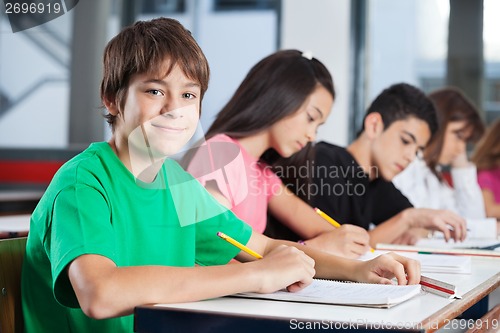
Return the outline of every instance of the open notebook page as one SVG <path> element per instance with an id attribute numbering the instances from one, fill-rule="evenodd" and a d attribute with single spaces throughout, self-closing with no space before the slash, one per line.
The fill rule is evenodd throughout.
<path id="1" fill-rule="evenodd" d="M 359 306 L 387 308 L 405 301 L 417 295 L 421 292 L 421 285 L 410 285 L 404 286 L 345 282 L 315 279 L 309 286 L 297 292 L 278 291 L 270 294 L 248 293 L 237 294 L 232 296 L 288 301 L 318 303 Z"/>

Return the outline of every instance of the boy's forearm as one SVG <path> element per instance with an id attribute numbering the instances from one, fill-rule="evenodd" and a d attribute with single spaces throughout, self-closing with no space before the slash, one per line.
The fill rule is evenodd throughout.
<path id="1" fill-rule="evenodd" d="M 375 248 L 377 243 L 391 243 L 410 229 L 411 223 L 409 214 L 407 211 L 408 209 L 399 213 L 388 220 L 376 226 L 373 230 L 369 231 L 370 236 L 370 240 L 371 246 Z"/>
<path id="2" fill-rule="evenodd" d="M 161 303 L 171 303 L 195 301 L 247 291 L 256 291 L 259 287 L 259 279 L 254 275 L 258 270 L 252 269 L 252 265 L 232 264 L 220 266 L 198 267 L 137 266 L 131 267 L 117 267 L 103 270 L 104 274 L 97 273 L 95 268 L 93 273 L 82 273 L 83 270 L 92 272 L 83 262 L 83 265 L 71 267 L 69 273 L 72 285 L 82 309 L 87 316 L 98 319 L 102 319 L 131 314 L 136 306 L 144 304 Z"/>
<path id="3" fill-rule="evenodd" d="M 274 243 L 276 247 L 276 244 L 282 244 L 295 247 L 299 249 L 315 260 L 316 278 L 347 280 L 355 280 L 355 268 L 357 261 L 332 255 L 326 252 L 318 250 L 308 246 L 293 242 L 280 240 L 274 240 L 270 243 Z"/>
<path id="4" fill-rule="evenodd" d="M 343 258 L 338 256 L 331 255 L 325 252 L 316 250 L 314 254 L 307 254 L 313 256 L 316 262 L 316 278 L 331 279 L 339 280 L 356 281 L 359 279 L 356 276 L 356 268 L 360 262 L 356 260 Z"/>

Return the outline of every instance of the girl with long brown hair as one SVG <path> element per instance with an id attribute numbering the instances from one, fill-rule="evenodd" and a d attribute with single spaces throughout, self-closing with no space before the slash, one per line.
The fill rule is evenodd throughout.
<path id="1" fill-rule="evenodd" d="M 284 224 L 297 233 L 307 245 L 347 257 L 355 258 L 368 250 L 369 234 L 362 228 L 352 225 L 344 225 L 336 229 L 324 220 L 307 204 L 290 191 L 270 168 L 269 154 L 287 158 L 300 151 L 315 140 L 317 128 L 325 122 L 331 111 L 335 95 L 332 77 L 326 67 L 309 53 L 303 53 L 297 50 L 281 50 L 270 55 L 259 62 L 251 69 L 230 100 L 217 116 L 206 136 L 207 143 L 200 147 L 189 164 L 188 170 L 225 206 L 259 232 L 263 232 L 267 226 L 267 209 Z"/>

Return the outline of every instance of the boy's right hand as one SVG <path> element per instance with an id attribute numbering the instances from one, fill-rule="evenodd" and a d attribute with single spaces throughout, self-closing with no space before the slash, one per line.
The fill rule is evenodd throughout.
<path id="1" fill-rule="evenodd" d="M 326 232 L 306 241 L 306 244 L 338 256 L 353 259 L 357 258 L 369 250 L 369 235 L 366 230 L 358 226 L 348 224 L 344 224 L 339 228 Z"/>
<path id="2" fill-rule="evenodd" d="M 302 289 L 311 283 L 313 278 L 316 273 L 315 268 L 315 261 L 310 257 L 295 247 L 283 245 L 279 245 L 268 253 L 264 258 L 253 262 L 252 264 L 258 266 L 257 273 L 263 275 L 260 279 L 262 283 L 257 292 L 262 293 L 271 293 L 284 288 L 291 292 L 294 292 Z"/>

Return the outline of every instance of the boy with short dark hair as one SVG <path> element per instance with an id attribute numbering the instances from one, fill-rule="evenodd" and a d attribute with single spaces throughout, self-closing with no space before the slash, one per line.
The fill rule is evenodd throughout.
<path id="1" fill-rule="evenodd" d="M 310 183 L 306 184 L 300 179 L 284 179 L 289 187 L 312 205 L 319 208 L 340 223 L 347 223 L 360 226 L 368 230 L 372 222 L 375 226 L 369 233 L 372 246 L 380 242 L 387 243 L 395 242 L 414 243 L 418 237 L 417 230 L 425 229 L 442 231 L 447 239 L 463 240 L 466 233 L 465 221 L 450 211 L 413 208 L 411 204 L 391 182 L 392 178 L 406 168 L 414 158 L 420 155 L 437 128 L 436 112 L 432 103 L 420 89 L 408 84 L 400 83 L 391 86 L 378 95 L 368 109 L 364 118 L 362 128 L 355 140 L 346 148 L 323 142 L 314 145 L 313 158 L 301 163 L 309 169 Z M 272 226 L 266 233 L 271 236 L 293 238 L 286 231 L 278 229 L 274 220 Z M 300 164 L 296 160 L 275 166 L 276 174 L 287 175 L 286 167 L 295 167 Z"/>
<path id="2" fill-rule="evenodd" d="M 204 55 L 192 36 L 180 23 L 172 19 L 160 18 L 127 27 L 108 43 L 104 57 L 104 76 L 101 88 L 102 100 L 109 113 L 107 117 L 113 129 L 113 135 L 109 142 L 93 143 L 83 152 L 62 166 L 55 176 L 32 216 L 22 276 L 22 296 L 25 324 L 27 332 L 130 332 L 134 329 L 132 313 L 136 305 L 193 301 L 242 292 L 271 292 L 284 288 L 293 291 L 301 290 L 312 281 L 313 276 L 379 283 L 390 283 L 389 279 L 395 276 L 400 284 L 419 283 L 420 270 L 417 262 L 392 254 L 367 262 L 356 262 L 328 255 L 293 243 L 273 240 L 252 231 L 250 227 L 216 202 L 202 186 L 169 157 L 179 151 L 193 135 L 199 119 L 201 100 L 208 86 L 209 68 Z M 259 261 L 216 236 L 219 230 L 265 256 Z M 245 264 L 226 265 L 234 256 Z"/>

